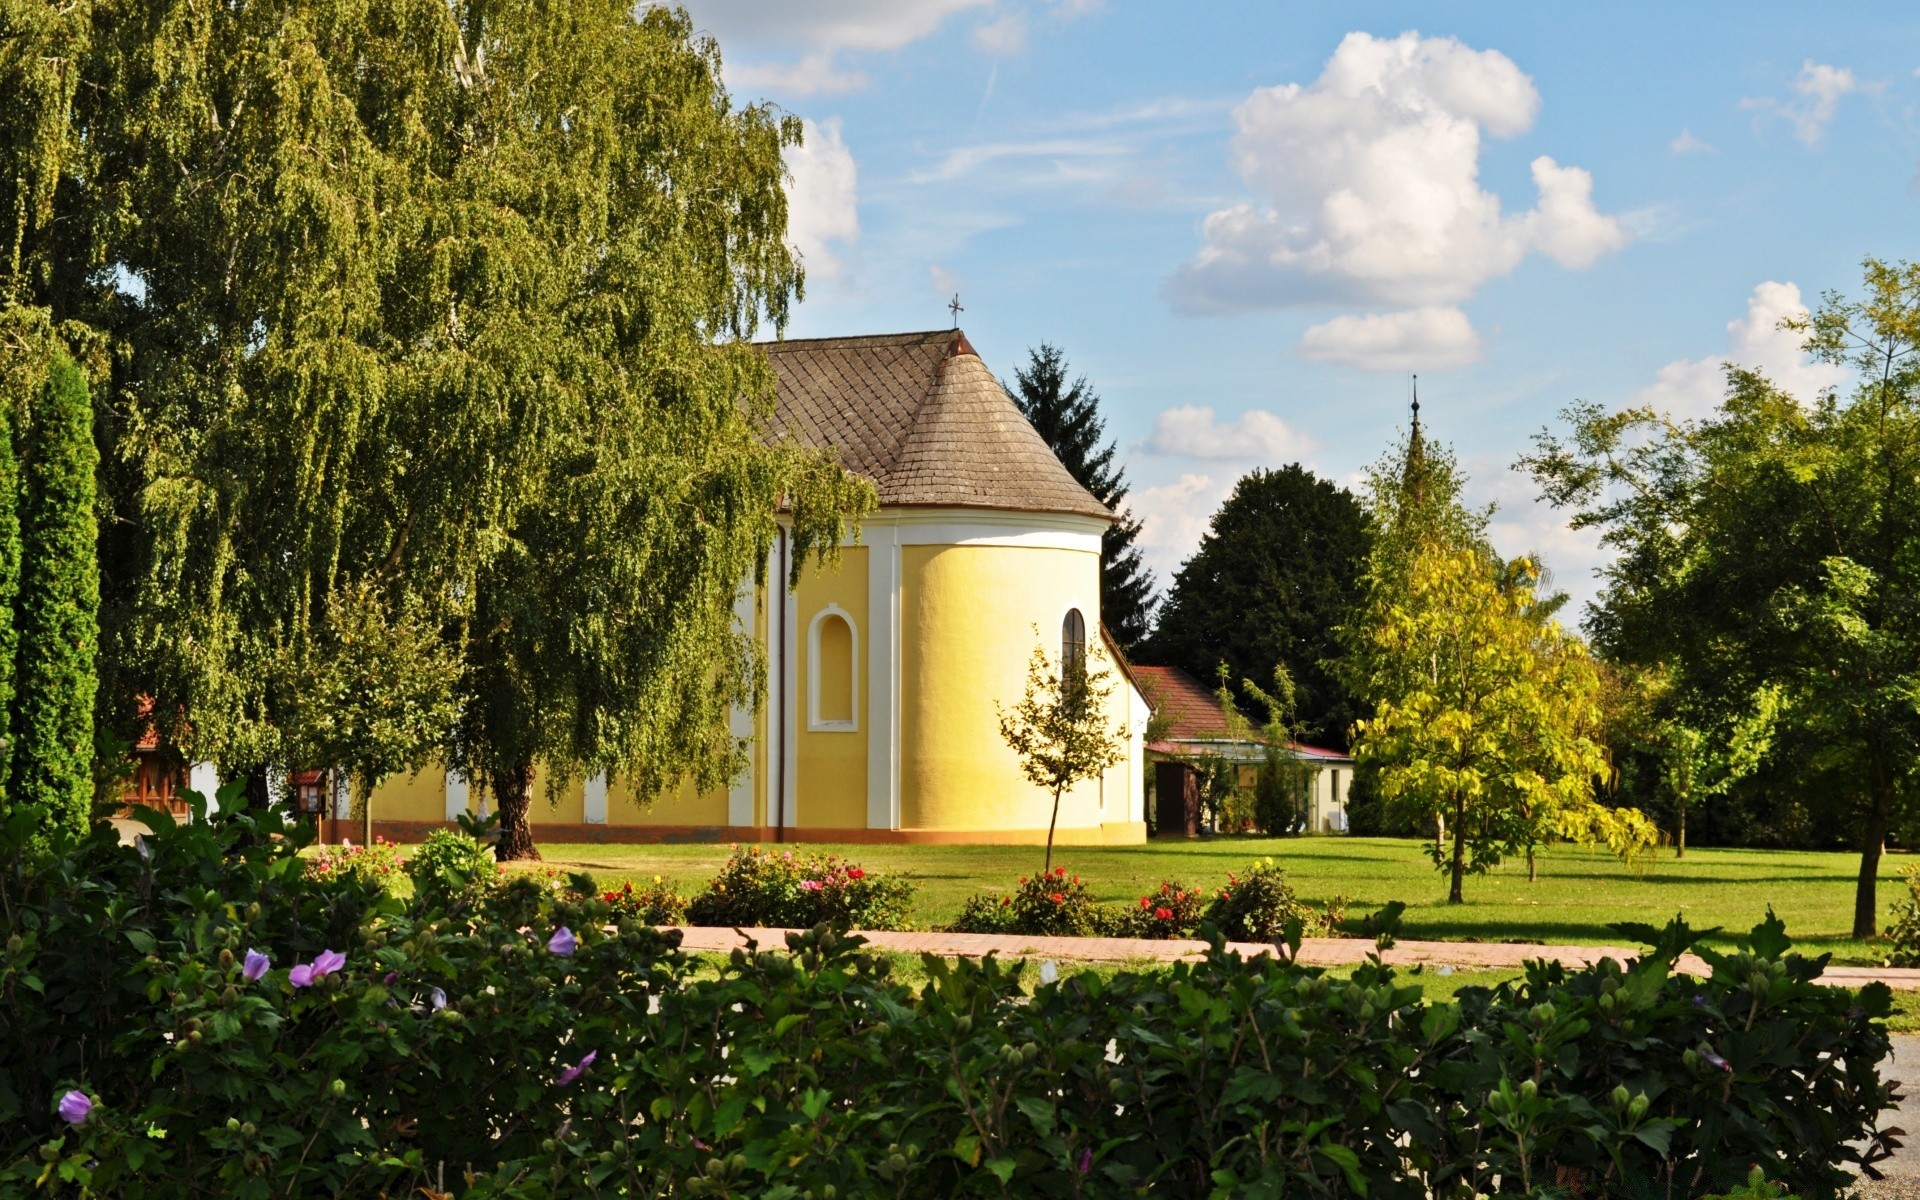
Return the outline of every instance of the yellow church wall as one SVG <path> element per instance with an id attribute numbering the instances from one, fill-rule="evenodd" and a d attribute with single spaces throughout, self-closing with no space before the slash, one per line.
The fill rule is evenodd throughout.
<path id="1" fill-rule="evenodd" d="M 657 798 L 650 804 L 643 805 L 635 792 L 623 782 L 615 780 L 609 784 L 607 798 L 607 823 L 611 825 L 712 825 L 719 826 L 727 824 L 727 792 L 723 789 L 703 793 L 697 792 L 691 782 L 687 782 L 668 795 Z"/>
<path id="2" fill-rule="evenodd" d="M 445 772 L 437 765 L 408 775 L 391 777 L 375 788 L 372 797 L 372 813 L 377 821 L 442 821 L 445 814 Z"/>
<path id="3" fill-rule="evenodd" d="M 867 825 L 869 698 L 863 684 L 871 650 L 868 605 L 869 547 L 843 547 L 838 564 L 807 569 L 791 602 L 795 610 L 796 800 L 790 822 L 798 828 L 857 829 Z M 836 618 L 821 615 L 836 611 L 844 615 L 853 650 L 851 671 L 822 670 L 822 686 L 815 705 L 813 642 Z M 841 684 L 853 702 L 853 729 L 830 728 L 835 714 L 830 707 L 835 682 Z M 823 665 L 831 649 L 829 636 L 820 645 Z"/>
<path id="4" fill-rule="evenodd" d="M 1070 605 L 1079 607 L 1097 639 L 1098 555 L 1089 551 L 1023 546 L 903 546 L 902 550 L 900 719 L 902 827 L 909 830 L 1045 831 L 1052 797 L 1023 777 L 1019 760 L 1000 737 L 996 706 L 1011 707 L 1024 696 L 1028 664 L 1036 643 L 1057 659 L 1063 614 Z M 1059 822 L 1071 841 L 1102 840 L 1097 781 L 1063 797 Z"/>

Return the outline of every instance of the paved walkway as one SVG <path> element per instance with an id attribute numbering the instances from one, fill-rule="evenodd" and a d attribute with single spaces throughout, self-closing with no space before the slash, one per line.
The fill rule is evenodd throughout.
<path id="1" fill-rule="evenodd" d="M 1107 938 L 1040 937 L 932 932 L 861 932 L 874 948 L 886 951 L 972 957 L 1035 958 L 1068 961 L 1194 960 L 1205 954 L 1206 944 L 1198 941 Z M 1529 960 L 1547 958 L 1574 968 L 1589 965 L 1606 956 L 1622 962 L 1643 952 L 1638 948 L 1401 940 L 1381 957 L 1395 967 L 1426 966 L 1464 971 L 1516 970 Z M 749 938 L 761 946 L 784 946 L 787 929 L 682 928 L 684 949 L 725 952 L 743 946 Z M 1360 939 L 1309 938 L 1302 941 L 1298 961 L 1321 966 L 1355 965 L 1375 950 L 1373 942 Z M 1901 990 L 1920 990 L 1920 969 L 1830 966 L 1822 978 L 1833 985 L 1855 987 L 1877 980 Z M 1273 946 L 1263 943 L 1229 943 L 1229 948 L 1248 956 L 1272 954 Z M 1680 959 L 1680 970 L 1699 975 L 1709 973 L 1705 963 L 1690 954 Z"/>

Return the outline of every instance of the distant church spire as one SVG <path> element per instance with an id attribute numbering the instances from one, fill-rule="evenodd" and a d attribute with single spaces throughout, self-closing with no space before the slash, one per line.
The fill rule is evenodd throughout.
<path id="1" fill-rule="evenodd" d="M 1421 426 L 1416 374 L 1412 376 L 1411 427 L 1403 469 L 1402 484 L 1403 490 L 1408 499 L 1417 504 L 1424 498 L 1427 470 L 1427 460 Z"/>

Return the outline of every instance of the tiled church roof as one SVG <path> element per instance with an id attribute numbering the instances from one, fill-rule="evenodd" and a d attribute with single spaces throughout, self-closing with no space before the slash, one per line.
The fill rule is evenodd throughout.
<path id="1" fill-rule="evenodd" d="M 843 465 L 875 482 L 883 506 L 949 506 L 1066 513 L 1112 519 L 1110 511 L 1073 478 L 1011 400 L 959 330 L 787 341 L 760 344 L 779 378 L 774 428 L 807 445 L 836 447 Z"/>

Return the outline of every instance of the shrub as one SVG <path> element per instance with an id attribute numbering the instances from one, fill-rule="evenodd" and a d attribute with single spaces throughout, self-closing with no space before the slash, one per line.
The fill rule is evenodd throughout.
<path id="1" fill-rule="evenodd" d="M 656 926 L 683 925 L 687 919 L 688 901 L 656 874 L 650 884 L 636 890 L 629 880 L 620 889 L 605 892 L 603 897 L 617 916 Z"/>
<path id="2" fill-rule="evenodd" d="M 1289 922 L 1298 921 L 1305 936 L 1322 936 L 1332 931 L 1338 914 L 1315 909 L 1297 898 L 1282 869 L 1270 857 L 1254 863 L 1240 873 L 1229 873 L 1227 884 L 1219 889 L 1207 908 L 1204 916 L 1229 940 L 1270 942 L 1284 938 Z"/>
<path id="3" fill-rule="evenodd" d="M 406 871 L 413 885 L 416 901 L 427 908 L 446 910 L 477 889 L 492 886 L 497 878 L 497 865 L 487 848 L 466 833 L 441 829 L 432 831 L 406 863 Z"/>
<path id="4" fill-rule="evenodd" d="M 356 846 L 345 840 L 338 846 L 320 845 L 306 861 L 306 870 L 311 879 L 322 880 L 350 877 L 387 891 L 406 873 L 398 846 L 377 836 L 371 846 Z"/>
<path id="5" fill-rule="evenodd" d="M 868 870 L 836 856 L 736 846 L 721 871 L 687 907 L 687 921 L 696 926 L 751 926 L 807 928 L 820 924 L 874 930 L 902 929 L 908 927 L 914 884 L 902 874 Z"/>
<path id="6" fill-rule="evenodd" d="M 1501 1193 L 1691 1197 L 1734 1191 L 1755 1165 L 1792 1195 L 1829 1196 L 1886 1153 L 1887 988 L 1849 993 L 1819 985 L 1824 960 L 1796 956 L 1771 917 L 1731 953 L 1702 946 L 1685 926 L 1622 929 L 1654 945 L 1642 959 L 1575 970 L 1535 963 L 1524 979 L 1429 1006 L 1408 979 L 1372 960 L 1343 980 L 1269 956 L 1245 960 L 1223 949 L 1147 974 L 1073 974 L 1024 994 L 1022 963 L 927 960 L 925 986 L 910 990 L 856 940 L 824 929 L 789 935 L 786 950 L 740 950 L 713 972 L 677 950 L 678 935 L 618 917 L 580 882 L 516 873 L 456 919 L 408 906 L 351 876 L 309 879 L 296 855 L 301 832 L 271 815 L 155 829 L 146 859 L 104 831 L 50 859 L 22 858 L 27 821 L 0 828 L 0 907 L 11 919 L 0 968 L 0 1193 L 123 1197 L 450 1194 L 461 1200 L 583 1200 L 595 1196 L 1083 1197 L 1456 1196 Z M 1704 980 L 1673 971 L 1689 949 L 1711 964 Z"/>
<path id="7" fill-rule="evenodd" d="M 1889 945 L 1888 964 L 1897 967 L 1920 966 L 1920 866 L 1902 872 L 1908 895 L 1894 906 L 1894 922 L 1885 930 Z"/>
<path id="8" fill-rule="evenodd" d="M 968 899 L 958 920 L 950 928 L 957 932 L 1018 934 L 1029 936 L 1105 936 L 1116 932 L 1121 925 L 1122 915 L 1096 901 L 1090 887 L 1063 866 L 1041 875 L 1021 878 L 1014 892 L 1006 895 L 982 893 Z"/>
<path id="9" fill-rule="evenodd" d="M 1125 936 L 1164 939 L 1191 937 L 1198 929 L 1205 912 L 1206 900 L 1204 892 L 1198 888 L 1186 888 L 1174 881 L 1164 881 L 1157 890 L 1140 897 L 1135 907 L 1126 912 L 1124 921 L 1118 923 L 1118 931 Z"/>

